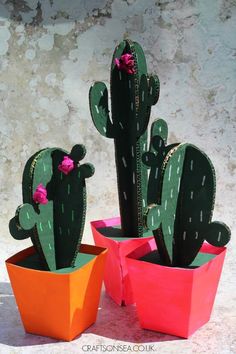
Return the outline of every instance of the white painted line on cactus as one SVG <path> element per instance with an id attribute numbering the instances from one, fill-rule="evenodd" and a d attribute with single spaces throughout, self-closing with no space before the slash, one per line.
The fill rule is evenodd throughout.
<path id="1" fill-rule="evenodd" d="M 193 222 L 192 221 L 192 218 L 190 216 L 189 218 L 189 223 Z"/>
<path id="2" fill-rule="evenodd" d="M 221 234 L 221 231 L 219 231 L 217 241 L 220 242 L 221 236 L 222 232 Z"/>
<path id="3" fill-rule="evenodd" d="M 106 133 L 107 130 L 106 127 L 103 127 L 104 132 Z"/>
<path id="4" fill-rule="evenodd" d="M 159 148 L 163 147 L 162 146 L 162 140 L 160 138 L 159 144 Z"/>
<path id="5" fill-rule="evenodd" d="M 103 91 L 100 91 L 101 95 L 102 97 L 103 95 Z"/>
<path id="6" fill-rule="evenodd" d="M 172 187 L 170 195 L 171 199 L 173 198 L 173 189 Z"/>
<path id="7" fill-rule="evenodd" d="M 51 244 L 49 242 L 49 246 L 48 244 L 50 250 L 52 250 Z"/>
<path id="8" fill-rule="evenodd" d="M 127 200 L 127 196 L 125 191 L 124 193 L 123 191 L 124 199 Z"/>
<path id="9" fill-rule="evenodd" d="M 63 228 L 59 227 L 59 232 L 61 236 L 62 234 L 62 229 Z"/>
<path id="10" fill-rule="evenodd" d="M 195 235 L 195 239 L 198 239 L 199 234 L 196 230 Z"/>
<path id="11" fill-rule="evenodd" d="M 70 237 L 70 229 L 68 227 L 68 234 Z"/>
<path id="12" fill-rule="evenodd" d="M 151 216 L 151 225 L 154 226 L 154 216 Z"/>
<path id="13" fill-rule="evenodd" d="M 178 183 L 178 193 L 180 189 L 180 186 L 181 178 L 179 176 Z"/>
<path id="14" fill-rule="evenodd" d="M 135 173 L 133 171 L 133 183 L 135 186 Z"/>
<path id="15" fill-rule="evenodd" d="M 97 105 L 95 105 L 95 108 L 98 114 L 99 114 L 99 110 Z"/>
<path id="16" fill-rule="evenodd" d="M 143 199 L 143 207 L 145 207 L 145 199 Z"/>
<path id="17" fill-rule="evenodd" d="M 29 213 L 27 211 L 26 216 L 27 214 L 27 219 L 30 219 Z"/>
<path id="18" fill-rule="evenodd" d="M 50 220 L 48 220 L 48 224 L 50 231 L 52 227 L 51 228 L 51 224 Z"/>
<path id="19" fill-rule="evenodd" d="M 134 106 L 132 101 L 131 103 L 131 110 L 133 111 Z"/>
<path id="20" fill-rule="evenodd" d="M 168 179 L 169 182 L 171 178 L 172 166 L 172 165 L 170 165 Z"/>
<path id="21" fill-rule="evenodd" d="M 155 179 L 159 178 L 158 177 L 158 174 L 159 168 L 157 167 L 155 171 Z"/>
<path id="22" fill-rule="evenodd" d="M 193 171 L 193 160 L 191 160 L 190 165 L 190 170 Z"/>
<path id="23" fill-rule="evenodd" d="M 202 181 L 202 186 L 204 186 L 206 178 L 206 176 L 204 174 Z"/>
<path id="24" fill-rule="evenodd" d="M 46 167 L 44 163 L 43 162 L 43 167 L 44 173 L 46 171 Z"/>
<path id="25" fill-rule="evenodd" d="M 190 194 L 190 199 L 193 199 L 194 191 L 191 191 Z"/>
<path id="26" fill-rule="evenodd" d="M 152 95 L 153 87 L 151 85 L 150 91 L 150 95 Z"/>
<path id="27" fill-rule="evenodd" d="M 72 223 L 74 220 L 74 210 L 72 210 Z"/>
<path id="28" fill-rule="evenodd" d="M 132 157 L 134 157 L 134 147 L 133 146 L 131 147 Z"/>
<path id="29" fill-rule="evenodd" d="M 203 211 L 201 209 L 200 214 L 200 222 L 204 221 L 203 220 Z"/>
<path id="30" fill-rule="evenodd" d="M 180 169 L 179 165 L 177 169 L 177 174 L 179 174 Z"/>
<path id="31" fill-rule="evenodd" d="M 167 209 L 167 205 L 168 201 L 166 199 L 165 201 L 165 206 L 164 207 L 166 211 Z"/>
<path id="32" fill-rule="evenodd" d="M 122 123 L 120 121 L 119 124 L 122 130 L 123 128 L 124 130 L 124 127 Z"/>
<path id="33" fill-rule="evenodd" d="M 186 231 L 184 231 L 183 234 L 183 240 L 187 239 L 186 238 Z"/>
<path id="34" fill-rule="evenodd" d="M 170 235 L 171 235 L 171 228 L 172 227 L 168 226 L 168 230 Z"/>
<path id="35" fill-rule="evenodd" d="M 162 130 L 162 127 L 160 125 L 159 127 L 159 132 L 163 131 Z"/>
<path id="36" fill-rule="evenodd" d="M 127 165 L 126 161 L 124 157 L 122 157 L 122 161 L 125 168 L 127 167 Z"/>
<path id="37" fill-rule="evenodd" d="M 180 162 L 181 155 L 179 155 L 178 158 L 178 162 Z"/>
<path id="38" fill-rule="evenodd" d="M 131 80 L 128 81 L 129 88 L 131 88 Z"/>
<path id="39" fill-rule="evenodd" d="M 70 195 L 70 185 L 69 183 L 67 189 L 68 195 Z"/>
<path id="40" fill-rule="evenodd" d="M 137 122 L 137 131 L 139 131 L 139 122 Z"/>
<path id="41" fill-rule="evenodd" d="M 144 101 L 144 97 L 145 93 L 146 92 L 142 91 L 142 103 Z"/>
<path id="42" fill-rule="evenodd" d="M 122 79 L 121 70 L 120 72 L 119 70 L 119 77 L 121 81 Z"/>
<path id="43" fill-rule="evenodd" d="M 144 143 L 143 148 L 144 152 L 146 149 L 146 143 Z"/>
<path id="44" fill-rule="evenodd" d="M 160 217 L 160 209 L 158 207 L 158 217 Z"/>
<path id="45" fill-rule="evenodd" d="M 39 226 L 40 230 L 43 231 L 42 223 L 40 221 Z"/>

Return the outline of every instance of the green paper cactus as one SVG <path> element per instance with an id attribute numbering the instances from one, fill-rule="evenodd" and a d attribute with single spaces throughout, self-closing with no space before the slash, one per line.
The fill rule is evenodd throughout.
<path id="1" fill-rule="evenodd" d="M 149 122 L 151 106 L 157 103 L 159 96 L 159 80 L 156 75 L 152 76 L 147 74 L 147 69 L 145 57 L 141 46 L 137 43 L 130 40 L 123 40 L 116 48 L 113 57 L 111 67 L 111 118 L 109 114 L 108 95 L 108 91 L 105 84 L 101 82 L 96 82 L 91 88 L 89 93 L 90 109 L 94 125 L 103 136 L 114 139 L 118 189 L 121 221 L 121 225 L 124 237 L 142 237 L 144 232 L 143 223 L 143 213 L 147 206 L 147 168 L 142 162 L 142 154 L 147 151 L 147 127 Z"/>
<path id="2" fill-rule="evenodd" d="M 186 266 L 192 263 L 205 240 L 214 246 L 223 246 L 230 240 L 230 230 L 225 224 L 218 222 L 212 222 L 212 217 L 214 206 L 216 185 L 214 168 L 210 160 L 206 154 L 193 145 L 185 143 L 177 145 L 170 149 L 165 157 L 161 167 L 160 186 L 160 193 L 158 197 L 158 202 L 149 206 L 145 218 L 147 227 L 153 230 L 154 235 L 161 258 L 166 265 L 181 266 Z M 150 179 L 149 183 L 156 183 L 154 174 L 150 174 Z M 159 157 L 152 156 L 152 159 Z"/>
<path id="3" fill-rule="evenodd" d="M 23 204 L 17 208 L 16 215 L 10 222 L 9 226 L 12 236 L 17 239 L 24 239 L 30 237 L 46 268 L 50 270 L 54 270 L 67 267 L 73 267 L 79 250 L 84 227 L 86 208 L 86 192 L 85 179 L 93 175 L 94 169 L 91 164 L 86 164 L 80 165 L 79 161 L 83 159 L 86 153 L 86 148 L 82 145 L 75 145 L 70 154 L 61 149 L 55 148 L 47 148 L 38 152 L 31 157 L 26 164 L 23 175 L 22 188 L 23 186 Z M 65 166 L 61 171 L 59 167 L 65 157 L 72 166 Z M 40 196 L 39 200 L 35 200 L 37 192 Z"/>

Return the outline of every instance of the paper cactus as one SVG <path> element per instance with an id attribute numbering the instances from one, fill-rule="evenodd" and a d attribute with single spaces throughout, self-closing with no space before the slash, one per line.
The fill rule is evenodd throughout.
<path id="1" fill-rule="evenodd" d="M 9 225 L 12 236 L 17 239 L 24 239 L 30 237 L 46 268 L 52 270 L 73 266 L 75 262 L 81 241 L 84 226 L 86 209 L 86 194 L 85 179 L 93 175 L 94 169 L 91 164 L 86 164 L 80 165 L 79 161 L 84 158 L 87 149 L 82 145 L 75 145 L 70 154 L 63 150 L 56 148 L 47 148 L 38 152 L 30 158 L 26 164 L 23 175 L 23 204 L 17 208 L 15 217 L 11 220 Z M 67 167 L 69 159 L 71 166 Z M 42 199 L 39 193 L 43 193 Z"/>
<path id="2" fill-rule="evenodd" d="M 158 204 L 154 204 L 149 206 L 146 216 L 147 227 L 153 230 L 154 235 L 161 258 L 166 265 L 183 266 L 189 265 L 195 258 L 205 240 L 214 246 L 223 246 L 230 240 L 230 231 L 225 224 L 211 221 L 214 207 L 216 185 L 214 168 L 210 160 L 206 154 L 193 145 L 185 143 L 175 146 L 168 152 L 162 164 L 161 171 L 161 191 Z M 155 176 L 150 173 L 151 183 L 155 183 Z"/>
<path id="3" fill-rule="evenodd" d="M 142 163 L 142 154 L 147 151 L 147 127 L 149 122 L 151 106 L 157 103 L 159 96 L 159 80 L 156 75 L 152 76 L 147 74 L 147 69 L 145 57 L 142 49 L 139 44 L 128 40 L 123 40 L 116 48 L 113 57 L 111 67 L 111 111 L 112 115 L 110 119 L 108 104 L 108 91 L 104 82 L 97 82 L 91 87 L 89 95 L 91 113 L 94 124 L 97 129 L 103 136 L 114 139 L 118 189 L 120 209 L 121 223 L 123 235 L 127 237 L 141 237 L 143 234 L 143 212 L 147 205 L 147 169 Z"/>

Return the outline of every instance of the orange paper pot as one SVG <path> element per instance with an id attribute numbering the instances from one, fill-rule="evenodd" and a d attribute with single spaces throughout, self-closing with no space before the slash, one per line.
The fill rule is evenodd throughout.
<path id="1" fill-rule="evenodd" d="M 152 330 L 185 338 L 187 338 L 210 319 L 212 309 L 226 251 L 226 247 L 218 248 L 214 247 L 208 244 L 204 244 L 200 250 L 203 254 L 201 256 L 208 256 L 212 259 L 195 269 L 185 268 L 169 267 L 139 260 L 142 257 L 148 254 L 151 250 L 147 251 L 147 248 L 142 246 L 138 248 L 126 257 L 127 264 L 131 282 L 139 320 L 141 327 Z"/>
<path id="2" fill-rule="evenodd" d="M 94 323 L 96 320 L 103 276 L 104 267 L 107 250 L 99 247 L 83 244 L 80 248 L 80 253 L 87 255 L 94 255 L 90 261 L 79 268 L 73 271 L 61 273 L 32 269 L 16 265 L 35 254 L 34 247 L 27 248 L 11 257 L 6 261 L 7 268 L 11 283 L 23 324 L 26 332 L 34 334 L 46 336 L 69 341 L 73 339 Z"/>
<path id="3" fill-rule="evenodd" d="M 127 268 L 125 261 L 125 256 L 141 245 L 145 246 L 147 244 L 153 239 L 153 236 L 140 238 L 110 237 L 105 236 L 100 230 L 115 228 L 118 225 L 120 225 L 120 217 L 110 218 L 110 219 L 95 221 L 91 221 L 91 227 L 95 244 L 98 246 L 103 247 L 108 249 L 108 253 L 107 258 L 104 275 L 104 280 L 106 291 L 113 300 L 119 305 L 128 305 L 134 303 L 132 291 Z"/>

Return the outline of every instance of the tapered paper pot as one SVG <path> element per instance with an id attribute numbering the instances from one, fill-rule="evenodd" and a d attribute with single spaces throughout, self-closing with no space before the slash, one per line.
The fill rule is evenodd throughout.
<path id="1" fill-rule="evenodd" d="M 139 260 L 139 258 L 149 253 L 151 249 L 148 252 L 146 247 L 141 246 L 126 257 L 127 264 L 131 282 L 139 320 L 141 327 L 147 329 L 177 336 L 187 338 L 210 319 L 212 309 L 226 251 L 226 248 L 217 248 L 205 243 L 202 247 L 200 252 L 216 255 L 214 258 L 197 268 L 192 269 L 163 266 Z"/>
<path id="2" fill-rule="evenodd" d="M 7 268 L 11 283 L 23 324 L 26 332 L 39 335 L 47 336 L 68 341 L 72 340 L 95 322 L 97 314 L 102 282 L 105 261 L 107 250 L 99 247 L 83 244 L 80 248 L 80 252 L 85 254 L 96 255 L 90 261 L 77 270 L 63 274 L 26 268 L 16 264 L 35 253 L 34 247 L 27 248 L 11 257 L 6 261 Z"/>
<path id="3" fill-rule="evenodd" d="M 100 230 L 106 228 L 110 229 L 120 224 L 120 218 L 118 217 L 113 218 L 91 222 L 91 227 L 95 244 L 98 246 L 103 247 L 108 249 L 108 253 L 107 258 L 104 275 L 104 280 L 106 291 L 111 298 L 119 305 L 128 305 L 134 303 L 132 291 L 127 268 L 124 257 L 138 247 L 149 243 L 153 238 L 153 236 L 140 238 L 113 238 L 105 236 Z"/>

